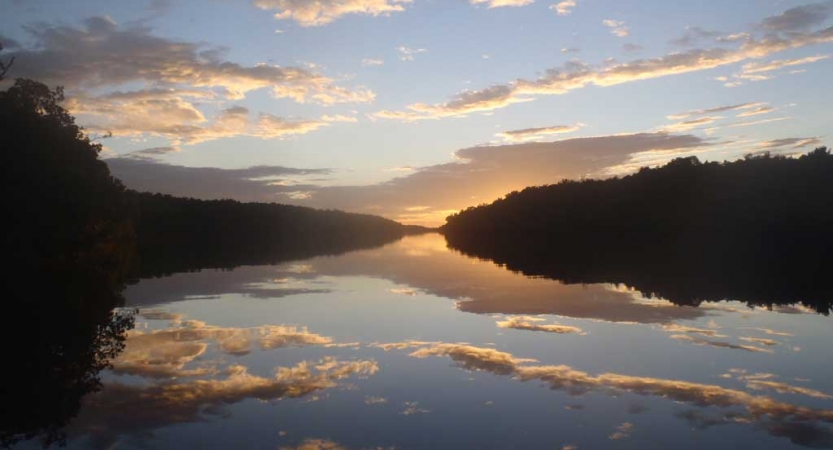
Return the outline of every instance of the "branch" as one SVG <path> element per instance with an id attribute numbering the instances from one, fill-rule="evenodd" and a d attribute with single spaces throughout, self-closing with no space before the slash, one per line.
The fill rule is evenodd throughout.
<path id="1" fill-rule="evenodd" d="M 16 57 L 11 57 L 7 64 L 0 61 L 0 81 L 2 81 L 5 77 L 5 75 L 12 66 L 14 62 L 15 58 Z"/>

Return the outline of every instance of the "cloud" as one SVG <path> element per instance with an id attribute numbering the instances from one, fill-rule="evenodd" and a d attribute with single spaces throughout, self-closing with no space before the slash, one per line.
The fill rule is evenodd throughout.
<path id="1" fill-rule="evenodd" d="M 765 338 L 749 337 L 740 337 L 739 339 L 743 341 L 761 344 L 769 346 L 773 346 L 778 345 L 778 342 L 774 340 Z"/>
<path id="2" fill-rule="evenodd" d="M 175 147 L 167 146 L 163 147 L 156 147 L 144 149 L 133 151 L 124 156 L 125 158 L 140 159 L 145 159 L 152 160 L 164 155 L 171 153 L 177 152 L 179 149 Z"/>
<path id="3" fill-rule="evenodd" d="M 510 317 L 506 320 L 496 322 L 497 326 L 501 328 L 508 328 L 520 330 L 536 331 L 559 334 L 585 334 L 581 328 L 572 326 L 553 324 L 538 324 L 534 322 L 544 321 L 544 319 L 526 316 L 517 316 L 515 317 Z"/>
<path id="4" fill-rule="evenodd" d="M 719 116 L 705 116 L 707 117 L 702 117 L 679 122 L 662 127 L 662 130 L 671 133 L 691 130 L 703 126 L 712 124 L 723 118 Z"/>
<path id="5" fill-rule="evenodd" d="M 750 38 L 736 44 L 734 48 L 717 47 L 709 48 L 697 48 L 647 59 L 639 59 L 622 63 L 605 63 L 597 67 L 580 61 L 570 61 L 559 67 L 546 70 L 544 75 L 535 80 L 517 79 L 505 84 L 498 84 L 480 90 L 468 91 L 458 94 L 446 103 L 433 104 L 414 103 L 399 111 L 379 111 L 371 117 L 409 121 L 464 116 L 473 112 L 484 112 L 506 107 L 512 104 L 531 100 L 538 95 L 559 95 L 589 86 L 608 87 L 632 82 L 701 71 L 725 66 L 753 59 L 761 59 L 775 53 L 833 41 L 833 26 L 823 29 L 807 32 L 770 33 L 759 39 Z M 625 35 L 626 30 L 623 23 L 613 20 L 605 20 L 615 34 L 621 28 L 620 34 Z"/>
<path id="6" fill-rule="evenodd" d="M 765 103 L 759 102 L 753 102 L 747 103 L 729 105 L 697 110 L 692 110 L 667 116 L 668 119 L 675 120 L 683 119 L 695 116 L 738 110 L 743 110 L 761 107 L 765 105 Z"/>
<path id="7" fill-rule="evenodd" d="M 396 167 L 385 169 L 385 171 L 390 172 L 412 172 L 416 170 L 417 170 L 417 168 L 413 166 L 400 166 Z"/>
<path id="8" fill-rule="evenodd" d="M 566 0 L 549 6 L 549 9 L 555 11 L 559 16 L 570 15 L 572 12 L 573 8 L 575 8 L 577 4 L 576 0 Z"/>
<path id="9" fill-rule="evenodd" d="M 395 49 L 400 52 L 400 59 L 403 61 L 414 61 L 417 54 L 424 53 L 428 51 L 427 49 L 423 48 L 411 48 L 403 46 L 400 46 Z"/>
<path id="10" fill-rule="evenodd" d="M 716 41 L 723 43 L 733 43 L 739 41 L 745 41 L 751 39 L 751 34 L 744 32 L 736 33 L 717 37 Z"/>
<path id="11" fill-rule="evenodd" d="M 725 125 L 725 127 L 730 128 L 751 126 L 769 123 L 781 121 L 788 120 L 792 119 L 792 117 L 779 117 L 775 118 L 765 119 L 753 121 L 742 121 L 729 124 Z"/>
<path id="12" fill-rule="evenodd" d="M 761 27 L 766 30 L 773 31 L 785 31 L 783 32 L 805 30 L 811 27 L 823 24 L 830 15 L 832 2 L 828 1 L 820 3 L 805 5 L 789 9 L 777 16 L 767 18 L 761 23 Z"/>
<path id="13" fill-rule="evenodd" d="M 408 106 L 408 111 L 382 111 L 372 114 L 371 118 L 394 119 L 405 121 L 413 121 L 464 116 L 471 113 L 489 111 L 504 107 L 510 104 L 533 100 L 529 98 L 521 98 L 516 95 L 512 87 L 504 85 L 497 85 L 485 89 L 472 91 L 468 90 L 460 93 L 446 103 L 437 105 L 430 105 L 419 103 Z"/>
<path id="14" fill-rule="evenodd" d="M 439 342 L 431 342 L 411 340 L 409 341 L 398 342 L 392 343 L 373 343 L 368 346 L 370 347 L 379 348 L 385 351 L 409 349 L 410 348 L 423 347 L 423 346 L 436 344 Z"/>
<path id="15" fill-rule="evenodd" d="M 171 313 L 166 311 L 148 309 L 140 310 L 139 317 L 140 317 L 146 320 L 160 320 L 175 321 L 179 321 L 183 318 L 182 314 Z"/>
<path id="16" fill-rule="evenodd" d="M 276 368 L 274 377 L 263 377 L 250 374 L 245 366 L 231 365 L 224 371 L 226 378 L 201 379 L 183 382 L 130 385 L 118 383 L 108 383 L 101 392 L 85 397 L 85 406 L 71 425 L 71 433 L 78 435 L 95 435 L 96 441 L 107 442 L 114 440 L 120 435 L 143 436 L 156 429 L 176 424 L 200 422 L 223 413 L 223 407 L 249 399 L 271 401 L 287 398 L 301 398 L 323 390 L 336 387 L 338 380 L 352 376 L 369 376 L 380 370 L 374 361 L 339 361 L 332 358 L 326 358 L 319 361 L 304 361 L 294 366 Z"/>
<path id="17" fill-rule="evenodd" d="M 400 414 L 405 415 L 422 414 L 431 412 L 430 410 L 419 407 L 419 402 L 415 401 L 411 402 L 405 402 L 404 407 Z"/>
<path id="18" fill-rule="evenodd" d="M 189 167 L 168 164 L 141 158 L 113 158 L 105 160 L 114 176 L 118 178 L 130 188 L 140 191 L 154 192 L 200 199 L 235 199 L 243 201 L 275 201 L 280 193 L 303 190 L 305 185 L 301 181 L 304 177 L 327 175 L 332 172 L 328 169 L 303 169 L 278 166 L 257 166 L 241 169 L 228 169 Z"/>
<path id="19" fill-rule="evenodd" d="M 27 31 L 36 42 L 34 48 L 17 50 L 12 54 L 28 63 L 20 67 L 20 76 L 34 78 L 51 85 L 64 85 L 71 89 L 116 86 L 132 83 L 145 83 L 154 87 L 166 85 L 187 85 L 189 89 L 200 88 L 220 88 L 229 98 L 239 98 L 250 91 L 264 88 L 270 90 L 275 97 L 292 99 L 299 102 L 314 102 L 324 104 L 372 101 L 375 94 L 363 88 L 352 90 L 338 86 L 334 80 L 302 68 L 277 66 L 264 64 L 246 66 L 221 59 L 222 51 L 217 48 L 154 36 L 149 28 L 139 26 L 121 27 L 111 19 L 104 17 L 86 19 L 84 28 L 59 25 L 38 24 L 27 27 Z"/>
<path id="20" fill-rule="evenodd" d="M 761 332 L 768 335 L 781 336 L 786 337 L 790 337 L 795 336 L 791 333 L 778 331 L 766 328 L 754 327 L 746 327 L 743 329 L 749 329 Z"/>
<path id="21" fill-rule="evenodd" d="M 254 5 L 263 10 L 276 10 L 275 18 L 281 20 L 293 20 L 304 27 L 310 27 L 326 25 L 347 15 L 387 16 L 392 13 L 404 11 L 404 5 L 412 2 L 412 0 L 318 0 L 314 1 L 304 0 L 254 0 Z"/>
<path id="22" fill-rule="evenodd" d="M 620 21 L 609 19 L 605 19 L 602 23 L 609 28 L 611 33 L 619 37 L 625 37 L 629 36 L 630 32 L 629 28 L 626 26 L 624 21 Z"/>
<path id="23" fill-rule="evenodd" d="M 152 136 L 163 137 L 169 140 L 174 149 L 184 144 L 191 145 L 214 140 L 239 136 L 249 136 L 264 139 L 281 139 L 306 134 L 326 126 L 328 121 L 295 119 L 288 119 L 262 113 L 252 120 L 247 108 L 236 106 L 222 110 L 209 121 L 195 106 L 183 99 L 194 94 L 174 91 L 149 90 L 126 93 L 119 92 L 98 97 L 77 96 L 67 101 L 66 107 L 84 122 L 86 130 L 96 132 L 110 132 L 114 135 L 123 137 Z M 165 154 L 160 152 L 145 152 L 145 156 Z"/>
<path id="24" fill-rule="evenodd" d="M 325 122 L 340 122 L 357 123 L 358 119 L 356 117 L 336 114 L 337 115 L 325 115 L 321 117 L 321 120 Z"/>
<path id="25" fill-rule="evenodd" d="M 775 108 L 768 106 L 760 106 L 753 109 L 739 113 L 736 117 L 747 117 L 765 114 L 775 111 Z"/>
<path id="26" fill-rule="evenodd" d="M 414 289 L 408 288 L 396 288 L 394 289 L 390 289 L 389 292 L 399 295 L 414 296 L 419 295 L 420 291 Z"/>
<path id="27" fill-rule="evenodd" d="M 766 425 L 765 429 L 772 435 L 789 437 L 795 442 L 807 434 L 802 427 L 795 429 L 796 425 L 819 427 L 824 424 L 833 424 L 833 410 L 809 408 L 775 400 L 769 397 L 754 395 L 743 391 L 725 388 L 717 385 L 685 381 L 610 373 L 603 373 L 595 376 L 565 365 L 527 365 L 534 360 L 518 358 L 509 353 L 463 344 L 440 343 L 411 352 L 412 357 L 447 356 L 462 368 L 469 370 L 484 370 L 499 375 L 510 376 L 521 381 L 538 381 L 554 390 L 561 390 L 573 395 L 580 395 L 592 392 L 608 393 L 614 395 L 624 392 L 640 395 L 657 397 L 706 408 L 712 407 L 725 409 L 735 407 L 743 408 L 745 412 L 728 411 L 732 423 L 749 423 L 758 421 Z M 626 434 L 632 430 L 632 426 L 621 424 L 616 431 Z M 723 422 L 710 421 L 701 423 L 706 426 Z M 697 410 L 695 416 L 705 417 Z M 818 428 L 829 433 L 829 428 Z M 792 389 L 786 388 L 791 393 L 795 393 Z"/>
<path id="28" fill-rule="evenodd" d="M 662 326 L 662 330 L 673 333 L 682 333 L 699 334 L 704 336 L 717 337 L 727 337 L 724 335 L 720 334 L 717 330 L 713 329 L 706 329 L 690 327 L 677 324 L 670 324 Z"/>
<path id="29" fill-rule="evenodd" d="M 513 142 L 522 142 L 544 138 L 553 135 L 571 133 L 579 130 L 584 124 L 576 124 L 574 125 L 560 125 L 547 127 L 531 128 L 507 131 L 499 133 L 496 136 L 500 137 L 506 141 Z"/>
<path id="30" fill-rule="evenodd" d="M 627 43 L 622 46 L 623 51 L 630 53 L 633 53 L 641 51 L 645 48 L 644 47 L 640 45 L 631 43 Z"/>
<path id="31" fill-rule="evenodd" d="M 474 5 L 483 4 L 487 4 L 488 8 L 507 7 L 516 7 L 525 6 L 533 3 L 535 0 L 469 0 L 470 4 Z"/>
<path id="32" fill-rule="evenodd" d="M 509 375 L 516 371 L 516 367 L 520 364 L 530 362 L 537 362 L 533 359 L 516 358 L 508 353 L 489 348 L 485 348 L 462 344 L 439 343 L 411 352 L 410 356 L 417 358 L 425 358 L 431 356 L 448 356 L 462 368 L 475 371 L 480 370 L 501 375 Z"/>
<path id="33" fill-rule="evenodd" d="M 364 58 L 362 61 L 362 66 L 365 67 L 375 67 L 384 65 L 384 60 L 380 58 Z"/>
<path id="34" fill-rule="evenodd" d="M 369 405 L 384 404 L 388 403 L 388 399 L 384 397 L 366 396 L 364 402 L 365 400 L 365 404 Z"/>
<path id="35" fill-rule="evenodd" d="M 714 39 L 722 34 L 719 32 L 706 30 L 700 27 L 688 27 L 687 25 L 685 34 L 679 38 L 671 40 L 671 44 L 676 46 L 689 47 L 694 45 L 700 41 L 706 39 Z"/>
<path id="36" fill-rule="evenodd" d="M 727 374 L 722 375 L 723 378 L 731 379 L 733 378 L 740 381 L 745 382 L 748 388 L 756 390 L 769 390 L 783 394 L 794 394 L 823 399 L 833 399 L 833 396 L 815 389 L 792 385 L 786 383 L 772 380 L 778 376 L 771 373 L 763 373 L 747 374 L 746 369 L 729 369 Z"/>
<path id="37" fill-rule="evenodd" d="M 833 399 L 833 396 L 817 390 L 769 380 L 752 380 L 747 382 L 747 387 L 759 390 L 772 390 L 778 393 L 787 394 L 796 394 L 803 395 L 815 398 L 826 399 Z"/>
<path id="38" fill-rule="evenodd" d="M 676 334 L 669 336 L 673 339 L 688 341 L 696 345 L 707 346 L 730 349 L 741 350 L 749 352 L 766 353 L 772 353 L 772 351 L 764 348 L 750 345 L 734 344 L 721 341 L 715 341 L 693 337 L 689 335 Z"/>
<path id="39" fill-rule="evenodd" d="M 619 440 L 624 439 L 630 437 L 631 432 L 632 432 L 634 427 L 632 423 L 628 422 L 624 422 L 616 427 L 615 432 L 608 437 L 611 440 Z"/>
<path id="40" fill-rule="evenodd" d="M 741 75 L 756 74 L 773 71 L 788 67 L 807 64 L 829 59 L 831 55 L 817 55 L 814 56 L 796 59 L 782 60 L 777 60 L 766 63 L 753 63 L 745 64 L 742 68 Z"/>
<path id="41" fill-rule="evenodd" d="M 194 369 L 185 369 L 185 366 L 204 354 L 210 344 L 214 344 L 224 353 L 235 355 L 249 354 L 253 344 L 257 343 L 261 349 L 266 350 L 292 346 L 323 345 L 333 343 L 331 338 L 309 332 L 305 327 L 281 326 L 274 325 L 252 328 L 228 328 L 209 326 L 202 322 L 190 320 L 183 322 L 179 316 L 173 323 L 183 325 L 150 332 L 131 330 L 127 335 L 125 350 L 113 362 L 113 372 L 117 374 L 127 374 L 153 378 L 177 378 L 199 376 L 214 373 L 213 368 L 201 367 Z"/>
<path id="42" fill-rule="evenodd" d="M 728 77 L 722 77 L 721 81 L 725 81 L 724 87 L 735 87 L 743 84 L 747 81 L 764 81 L 772 79 L 776 76 L 770 73 L 787 67 L 808 64 L 828 59 L 831 55 L 818 55 L 809 57 L 795 59 L 781 60 L 777 60 L 766 63 L 749 63 L 743 65 L 740 72 L 732 75 L 733 81 L 729 81 Z M 789 74 L 802 73 L 807 69 L 802 70 L 795 70 L 788 72 Z"/>
<path id="43" fill-rule="evenodd" d="M 580 52 L 580 49 L 576 48 L 564 48 L 560 49 L 561 54 L 562 53 L 576 53 Z"/>
<path id="44" fill-rule="evenodd" d="M 767 149 L 772 149 L 784 147 L 788 147 L 792 149 L 796 149 L 820 145 L 822 142 L 820 138 L 816 137 L 800 137 L 796 138 L 783 138 L 761 142 L 757 147 Z"/>

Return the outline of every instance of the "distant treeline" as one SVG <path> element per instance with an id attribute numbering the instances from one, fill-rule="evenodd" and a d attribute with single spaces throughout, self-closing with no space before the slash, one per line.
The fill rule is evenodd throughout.
<path id="1" fill-rule="evenodd" d="M 270 264 L 322 255 L 333 255 L 352 250 L 380 246 L 398 239 L 406 234 L 424 232 L 424 228 L 407 226 L 376 216 L 269 203 L 243 203 L 231 200 L 206 201 L 132 191 L 128 193 L 135 212 L 135 229 L 138 245 L 138 256 L 134 265 L 133 275 L 138 277 L 161 276 L 177 272 L 211 268 L 231 268 L 241 265 Z"/>
<path id="2" fill-rule="evenodd" d="M 580 180 L 529 188 L 509 194 L 491 204 L 470 208 L 449 217 L 442 228 L 450 247 L 472 256 L 489 259 L 527 275 L 544 276 L 570 283 L 624 283 L 648 295 L 659 296 L 684 305 L 732 298 L 763 306 L 802 302 L 821 312 L 829 313 L 833 292 L 829 277 L 833 260 L 833 156 L 824 146 L 794 159 L 762 153 L 732 162 L 700 162 L 696 157 L 678 158 L 659 168 L 643 168 L 634 174 L 620 178 Z"/>

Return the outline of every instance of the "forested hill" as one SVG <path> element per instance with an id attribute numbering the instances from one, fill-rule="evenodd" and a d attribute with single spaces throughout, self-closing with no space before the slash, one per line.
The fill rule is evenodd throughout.
<path id="1" fill-rule="evenodd" d="M 818 310 L 828 310 L 833 291 L 827 282 L 832 264 L 829 257 L 833 248 L 833 156 L 824 146 L 795 159 L 765 154 L 732 162 L 702 163 L 695 157 L 679 158 L 659 168 L 643 168 L 634 174 L 620 178 L 568 181 L 513 192 L 491 204 L 473 207 L 449 217 L 442 229 L 451 247 L 470 255 L 489 259 L 530 275 L 542 275 L 570 283 L 625 283 L 645 293 L 658 295 L 680 303 L 695 304 L 703 300 L 741 299 L 764 304 L 810 301 Z"/>
<path id="2" fill-rule="evenodd" d="M 706 235 L 712 232 L 770 235 L 797 232 L 805 233 L 833 224 L 833 155 L 824 146 L 798 158 L 768 155 L 750 156 L 734 162 L 702 163 L 695 157 L 678 158 L 659 168 L 642 168 L 636 173 L 622 178 L 565 180 L 557 184 L 529 188 L 511 193 L 491 204 L 472 207 L 448 217 L 443 229 L 447 234 L 472 233 L 542 233 L 557 238 L 588 238 L 590 242 L 630 240 L 634 245 L 652 245 L 659 240 Z"/>

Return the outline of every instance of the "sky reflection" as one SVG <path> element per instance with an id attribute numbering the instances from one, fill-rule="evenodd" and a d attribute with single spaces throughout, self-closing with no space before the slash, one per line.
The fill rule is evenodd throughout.
<path id="1" fill-rule="evenodd" d="M 250 448 L 323 449 L 550 448 L 642 448 L 647 445 L 683 448 L 720 448 L 725 442 L 741 440 L 758 448 L 833 447 L 833 382 L 828 365 L 830 331 L 827 317 L 802 312 L 783 313 L 727 302 L 681 307 L 612 285 L 564 285 L 552 280 L 527 278 L 485 261 L 474 260 L 446 249 L 439 235 L 413 236 L 385 247 L 279 265 L 243 267 L 230 271 L 205 271 L 143 281 L 127 289 L 128 306 L 140 308 L 135 329 L 128 333 L 126 347 L 105 378 L 104 391 L 86 398 L 84 408 L 71 427 L 70 448 L 227 448 L 238 444 Z"/>

